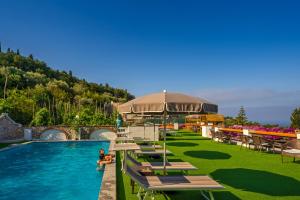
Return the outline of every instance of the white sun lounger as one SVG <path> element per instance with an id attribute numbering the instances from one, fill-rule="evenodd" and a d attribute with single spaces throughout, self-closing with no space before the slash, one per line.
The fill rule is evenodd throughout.
<path id="1" fill-rule="evenodd" d="M 159 192 L 168 191 L 188 191 L 193 190 L 200 191 L 202 196 L 204 196 L 207 200 L 211 199 L 212 200 L 214 199 L 212 191 L 217 190 L 224 189 L 224 187 L 214 180 L 208 176 L 186 176 L 182 175 L 166 176 L 143 176 L 138 172 L 134 169 L 134 165 L 133 167 L 127 166 L 126 168 L 126 172 L 134 182 L 136 182 L 140 187 L 137 195 L 140 200 L 145 200 L 149 194 L 153 200 L 156 192 L 161 191 Z M 141 193 L 145 191 L 144 197 L 142 199 Z M 206 196 L 204 192 L 208 192 L 209 196 L 210 197 Z"/>

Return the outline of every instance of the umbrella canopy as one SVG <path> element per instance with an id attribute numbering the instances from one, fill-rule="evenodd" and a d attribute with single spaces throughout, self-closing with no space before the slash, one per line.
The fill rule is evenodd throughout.
<path id="1" fill-rule="evenodd" d="M 118 108 L 119 112 L 124 113 L 137 113 L 135 114 L 144 113 L 152 113 L 161 114 L 165 111 L 168 113 L 180 114 L 181 113 L 218 113 L 218 106 L 204 99 L 197 97 L 189 96 L 184 94 L 178 93 L 174 93 L 162 92 L 160 93 L 156 93 L 137 98 L 119 106 Z"/>
<path id="2" fill-rule="evenodd" d="M 164 174 L 166 174 L 166 122 L 167 114 L 185 114 L 214 113 L 218 113 L 218 105 L 211 103 L 204 99 L 197 97 L 189 96 L 184 94 L 178 93 L 169 93 L 165 91 L 164 92 L 152 94 L 137 98 L 119 106 L 118 109 L 120 113 L 124 113 L 147 114 L 162 114 L 164 121 L 164 156 Z"/>

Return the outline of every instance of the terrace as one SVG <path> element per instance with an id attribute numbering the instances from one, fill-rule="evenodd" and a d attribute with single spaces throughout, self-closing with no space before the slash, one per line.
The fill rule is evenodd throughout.
<path id="1" fill-rule="evenodd" d="M 206 138 L 201 137 L 198 133 L 194 133 L 186 131 L 182 131 L 182 136 L 176 137 L 167 137 L 167 149 L 174 153 L 167 157 L 169 161 L 188 161 L 199 169 L 188 173 L 191 175 L 201 174 L 210 176 L 226 187 L 225 189 L 214 193 L 215 199 L 226 199 L 230 200 L 239 199 L 286 199 L 299 199 L 300 193 L 300 161 L 293 162 L 292 158 L 285 157 L 282 164 L 280 154 L 276 154 L 267 152 L 260 152 L 245 148 L 240 149 L 240 146 L 216 142 Z M 130 179 L 127 175 L 122 173 L 120 169 L 121 165 L 119 155 L 117 155 L 117 199 L 123 200 L 127 199 L 136 199 L 137 186 L 133 195 L 131 192 Z M 170 199 L 198 199 L 202 197 L 199 191 L 191 191 L 181 192 L 167 192 L 155 195 L 155 199 L 161 200 Z M 141 158 L 141 160 L 149 160 L 149 158 Z"/>

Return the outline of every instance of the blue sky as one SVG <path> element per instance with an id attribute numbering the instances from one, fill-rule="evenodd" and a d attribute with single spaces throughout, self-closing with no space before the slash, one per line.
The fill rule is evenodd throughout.
<path id="1" fill-rule="evenodd" d="M 26 55 L 32 53 L 35 57 L 45 61 L 53 68 L 68 70 L 72 70 L 74 74 L 90 81 L 101 83 L 108 83 L 113 86 L 127 89 L 136 96 L 164 90 L 182 92 L 206 98 L 219 104 L 221 113 L 232 115 L 236 114 L 241 105 L 245 106 L 250 119 L 271 122 L 288 122 L 291 110 L 300 104 L 300 89 L 299 85 L 300 63 L 300 1 L 294 1 L 161 1 L 65 1 L 61 0 L 37 1 L 8 0 L 1 1 L 0 40 L 4 49 L 8 47 L 15 49 L 19 48 L 21 52 Z"/>

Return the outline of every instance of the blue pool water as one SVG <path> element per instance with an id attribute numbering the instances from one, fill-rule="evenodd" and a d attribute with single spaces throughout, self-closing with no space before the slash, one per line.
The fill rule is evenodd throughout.
<path id="1" fill-rule="evenodd" d="M 88 200 L 96 200 L 98 197 L 99 189 L 101 185 L 103 174 L 103 170 L 99 171 L 96 170 L 96 162 L 98 158 L 98 152 L 100 148 L 104 148 L 106 154 L 109 147 L 109 142 L 48 142 L 44 143 L 33 143 L 6 150 L 0 152 L 0 200 Z"/>

